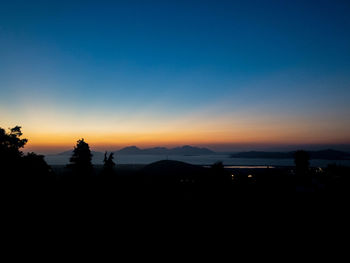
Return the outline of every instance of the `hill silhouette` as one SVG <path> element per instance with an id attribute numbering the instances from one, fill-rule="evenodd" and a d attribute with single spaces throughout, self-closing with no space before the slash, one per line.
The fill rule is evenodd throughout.
<path id="1" fill-rule="evenodd" d="M 148 165 L 143 168 L 142 171 L 144 173 L 149 173 L 149 174 L 165 176 L 190 174 L 200 174 L 198 175 L 205 173 L 206 169 L 200 166 L 194 165 L 179 161 L 169 160 L 164 160 L 156 162 L 155 162 Z"/>
<path id="2" fill-rule="evenodd" d="M 210 168 L 208 168 L 179 161 L 169 160 L 162 160 L 150 164 L 144 167 L 141 171 L 141 173 L 146 182 L 155 186 L 164 184 L 176 186 L 177 185 L 187 186 L 192 185 L 212 186 L 217 185 L 230 185 L 231 181 L 231 175 L 226 171 L 224 169 L 222 164 L 217 167 L 219 165 L 215 164 Z"/>

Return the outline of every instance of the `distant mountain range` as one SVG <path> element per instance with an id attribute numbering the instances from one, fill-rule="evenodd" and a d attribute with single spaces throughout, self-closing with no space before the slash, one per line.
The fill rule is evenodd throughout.
<path id="1" fill-rule="evenodd" d="M 215 152 L 207 148 L 202 148 L 186 145 L 186 146 L 171 148 L 161 147 L 147 148 L 143 149 L 133 146 L 126 147 L 116 151 L 113 151 L 115 155 L 164 155 L 181 155 L 185 156 L 198 155 L 205 155 L 216 154 Z M 293 159 L 295 151 L 283 152 L 276 152 L 254 151 L 248 151 L 246 152 L 241 152 L 230 154 L 230 158 L 246 158 L 255 159 L 259 158 L 264 159 Z M 310 154 L 310 159 L 337 160 L 350 160 L 350 153 L 346 152 L 327 149 L 328 150 L 312 151 L 306 151 Z M 52 155 L 50 156 L 67 157 L 72 155 L 72 151 L 67 151 Z M 104 152 L 92 151 L 93 157 L 99 159 L 103 159 Z"/>
<path id="2" fill-rule="evenodd" d="M 231 154 L 232 159 L 233 158 L 247 158 L 276 159 L 285 159 L 294 158 L 294 155 L 295 151 L 287 152 L 272 152 L 254 151 L 250 151 L 248 152 L 242 152 Z M 339 151 L 328 149 L 327 150 L 313 151 L 306 151 L 310 154 L 310 159 L 336 160 L 350 160 L 350 153 Z"/>
<path id="3" fill-rule="evenodd" d="M 201 155 L 214 154 L 216 153 L 211 150 L 206 148 L 192 147 L 194 146 L 184 145 L 186 146 L 172 148 L 160 147 L 141 149 L 135 146 L 132 146 L 126 147 L 114 152 L 115 155 Z M 66 151 L 54 155 L 64 156 L 73 154 L 72 153 L 72 151 Z M 91 151 L 94 156 L 94 157 L 98 156 L 102 156 L 105 154 L 102 152 Z"/>
<path id="4" fill-rule="evenodd" d="M 141 149 L 135 146 L 126 147 L 120 150 L 115 152 L 115 154 L 127 155 L 136 154 L 160 155 L 201 155 L 208 154 L 212 154 L 216 153 L 206 148 L 200 148 L 187 145 L 185 146 L 173 148 L 159 147 Z"/>

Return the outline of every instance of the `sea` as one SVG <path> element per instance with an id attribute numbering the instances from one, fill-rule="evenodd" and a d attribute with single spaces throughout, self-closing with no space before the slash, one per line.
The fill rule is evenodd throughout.
<path id="1" fill-rule="evenodd" d="M 175 160 L 197 165 L 207 166 L 219 161 L 223 162 L 224 166 L 228 168 L 233 167 L 241 168 L 252 166 L 256 168 L 270 166 L 268 167 L 277 166 L 294 166 L 294 159 L 281 159 L 237 158 L 231 158 L 229 154 L 213 154 L 211 155 L 141 155 L 116 155 L 114 159 L 116 164 L 148 164 L 162 160 Z M 326 167 L 330 164 L 334 164 L 346 166 L 350 166 L 350 160 L 324 160 L 314 159 L 310 161 L 310 166 L 315 167 Z M 48 155 L 44 158 L 49 165 L 65 165 L 69 163 L 70 155 Z M 96 165 L 103 164 L 103 157 L 99 156 L 94 156 L 91 162 Z"/>

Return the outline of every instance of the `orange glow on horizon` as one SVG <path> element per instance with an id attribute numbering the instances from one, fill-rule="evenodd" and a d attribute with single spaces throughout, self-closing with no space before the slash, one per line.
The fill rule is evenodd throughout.
<path id="1" fill-rule="evenodd" d="M 189 113 L 185 116 L 162 117 L 152 111 L 132 115 L 128 118 L 117 114 L 109 116 L 101 113 L 87 114 L 81 117 L 69 112 L 56 111 L 43 108 L 34 109 L 30 104 L 19 118 L 15 118 L 10 115 L 3 119 L 0 127 L 6 128 L 18 125 L 22 126 L 23 136 L 29 140 L 24 150 L 44 152 L 72 149 L 78 139 L 84 138 L 92 149 L 105 150 L 115 150 L 126 146 L 135 145 L 142 148 L 159 146 L 172 147 L 186 145 L 200 146 L 238 144 L 257 145 L 261 144 L 270 145 L 319 144 L 342 144 L 350 142 L 350 123 L 341 120 L 345 118 L 338 119 L 325 116 L 314 115 L 307 116 L 279 115 L 278 112 L 274 115 L 255 112 L 250 110 L 216 114 L 213 108 L 207 108 Z"/>
<path id="2" fill-rule="evenodd" d="M 161 146 L 168 147 L 173 147 L 185 145 L 205 146 L 210 145 L 244 144 L 253 145 L 257 145 L 261 144 L 270 145 L 288 144 L 290 145 L 303 143 L 308 144 L 342 143 L 346 142 L 346 137 L 335 140 L 330 137 L 320 136 L 313 134 L 313 138 L 300 134 L 271 132 L 259 133 L 244 131 L 236 131 L 231 133 L 219 132 L 206 132 L 204 131 L 198 132 L 194 132 L 152 133 L 119 133 L 115 134 L 91 133 L 85 133 L 80 136 L 77 134 L 41 134 L 34 133 L 23 136 L 30 140 L 24 150 L 29 151 L 34 150 L 49 151 L 55 149 L 59 150 L 72 149 L 75 145 L 77 140 L 83 138 L 89 144 L 92 149 L 105 150 L 116 150 L 128 146 L 135 145 L 141 148 Z"/>

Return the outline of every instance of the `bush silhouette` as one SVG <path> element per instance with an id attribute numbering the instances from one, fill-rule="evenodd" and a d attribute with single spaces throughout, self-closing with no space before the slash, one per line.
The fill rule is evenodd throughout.
<path id="1" fill-rule="evenodd" d="M 300 150 L 299 150 L 295 152 L 294 157 L 295 166 L 296 178 L 295 176 L 296 190 L 299 192 L 308 192 L 313 191 L 312 178 L 312 177 L 309 171 L 309 159 L 310 159 L 309 155 L 306 151 Z"/>
<path id="2" fill-rule="evenodd" d="M 25 170 L 24 172 L 23 170 L 23 175 L 29 177 L 31 181 L 32 180 L 35 181 L 39 181 L 43 183 L 47 182 L 49 180 L 49 176 L 47 175 L 52 175 L 52 172 L 50 167 L 46 162 L 43 155 L 38 155 L 32 152 L 22 157 Z"/>
<path id="3" fill-rule="evenodd" d="M 224 166 L 222 161 L 219 161 L 215 162 L 215 163 L 211 165 L 211 168 L 215 171 L 220 173 L 220 172 L 224 171 Z"/>
<path id="4" fill-rule="evenodd" d="M 229 183 L 231 182 L 231 178 L 229 174 L 225 169 L 224 165 L 222 161 L 218 161 L 211 165 L 212 178 L 210 179 L 211 183 L 222 184 Z"/>
<path id="5" fill-rule="evenodd" d="M 307 174 L 309 170 L 309 162 L 310 158 L 308 153 L 307 152 L 302 150 L 299 150 L 294 153 L 294 160 L 296 168 L 296 174 L 301 176 Z"/>

